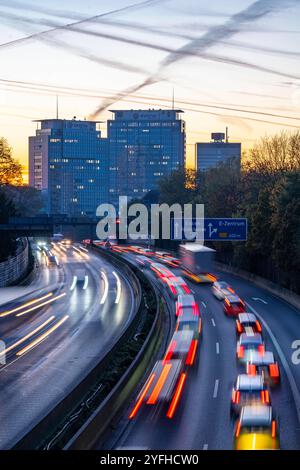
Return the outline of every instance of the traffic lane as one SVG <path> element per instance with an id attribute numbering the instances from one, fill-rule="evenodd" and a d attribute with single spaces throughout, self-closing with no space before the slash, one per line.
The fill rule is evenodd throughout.
<path id="1" fill-rule="evenodd" d="M 273 402 L 274 409 L 279 419 L 280 430 L 281 448 L 286 449 L 300 449 L 299 420 L 297 414 L 295 399 L 287 373 L 285 365 L 282 361 L 277 349 L 279 347 L 281 351 L 288 368 L 291 372 L 293 378 L 296 383 L 296 399 L 299 404 L 300 376 L 299 366 L 292 363 L 292 352 L 291 345 L 293 340 L 297 339 L 297 331 L 300 331 L 300 315 L 294 307 L 281 300 L 250 282 L 226 273 L 218 273 L 222 279 L 226 280 L 248 304 L 248 309 L 254 313 L 258 313 L 266 323 L 276 341 L 276 345 L 263 324 L 263 333 L 267 350 L 271 350 L 279 361 L 281 374 L 281 386 L 270 391 Z"/>
<path id="2" fill-rule="evenodd" d="M 211 306 L 214 301 L 208 294 L 206 288 L 195 287 L 196 296 L 207 302 L 206 309 L 202 311 L 203 323 L 203 332 L 196 362 L 188 374 L 181 399 L 173 420 L 168 420 L 162 411 L 149 415 L 143 405 L 137 417 L 130 422 L 123 436 L 117 444 L 117 448 L 128 447 L 136 448 L 143 447 L 154 449 L 231 449 L 233 436 L 232 431 L 233 426 L 230 420 L 230 402 L 227 398 L 235 373 L 234 348 L 223 348 L 220 337 L 224 334 L 234 336 L 234 330 L 231 322 L 214 320 L 216 307 L 221 308 L 218 304 Z M 127 412 L 128 417 L 134 405 L 136 397 L 135 396 Z"/>
<path id="3" fill-rule="evenodd" d="M 92 297 L 92 307 L 82 315 L 82 307 L 84 299 L 76 289 L 72 294 L 74 302 L 74 310 L 67 321 L 49 337 L 29 352 L 8 365 L 0 369 L 0 397 L 5 405 L 0 412 L 0 416 L 2 425 L 0 429 L 0 448 L 9 448 L 50 411 L 95 365 L 121 334 L 131 314 L 130 306 L 133 302 L 132 293 L 124 277 L 123 283 L 122 297 L 119 304 L 115 304 L 115 292 L 108 295 L 105 303 L 99 307 L 102 292 L 84 292 L 84 297 Z"/>

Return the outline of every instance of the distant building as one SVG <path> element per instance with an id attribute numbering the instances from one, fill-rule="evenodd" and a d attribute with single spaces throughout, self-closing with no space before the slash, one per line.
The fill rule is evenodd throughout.
<path id="1" fill-rule="evenodd" d="M 219 163 L 228 161 L 227 160 L 235 157 L 240 163 L 241 159 L 241 143 L 234 143 L 228 142 L 228 137 L 225 137 L 225 133 L 211 133 L 211 142 L 196 143 L 196 150 L 197 170 L 201 171 L 205 171 L 212 168 L 216 167 Z"/>
<path id="2" fill-rule="evenodd" d="M 36 135 L 29 137 L 29 185 L 42 191 L 45 196 L 45 211 L 50 214 L 87 215 L 95 215 L 97 206 L 103 202 L 107 202 L 108 192 L 108 140 L 102 138 L 96 122 L 74 120 L 54 119 L 49 119 L 37 121 L 40 125 L 36 131 Z"/>
<path id="3" fill-rule="evenodd" d="M 169 174 L 174 170 L 185 164 L 185 122 L 180 118 L 181 110 L 113 110 L 114 119 L 108 121 L 107 137 L 109 142 L 109 201 L 117 203 L 119 195 L 126 195 L 130 198 L 141 198 L 151 190 L 156 189 L 160 178 Z"/>

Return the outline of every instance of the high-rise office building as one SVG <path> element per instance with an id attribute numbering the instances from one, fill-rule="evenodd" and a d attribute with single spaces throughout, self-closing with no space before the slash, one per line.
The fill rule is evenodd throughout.
<path id="1" fill-rule="evenodd" d="M 42 191 L 45 197 L 45 209 L 47 213 L 52 214 L 84 215 L 95 216 L 98 205 L 107 201 L 108 193 L 108 140 L 102 138 L 96 122 L 74 120 L 54 119 L 49 119 L 38 121 L 38 128 L 35 136 L 29 137 L 29 185 Z"/>
<path id="2" fill-rule="evenodd" d="M 200 171 L 205 171 L 212 168 L 216 167 L 219 163 L 224 162 L 232 158 L 236 158 L 240 164 L 241 158 L 241 143 L 232 143 L 228 141 L 227 132 L 226 135 L 223 133 L 212 133 L 211 136 L 212 139 L 211 142 L 196 143 L 196 149 L 197 169 Z"/>
<path id="3" fill-rule="evenodd" d="M 128 198 L 141 198 L 149 191 L 157 188 L 158 180 L 172 171 L 185 164 L 185 123 L 179 115 L 183 112 L 179 109 L 159 110 L 113 110 L 114 119 L 108 121 L 107 137 L 109 142 L 109 198 L 111 202 L 117 203 L 119 195 L 128 196 Z"/>

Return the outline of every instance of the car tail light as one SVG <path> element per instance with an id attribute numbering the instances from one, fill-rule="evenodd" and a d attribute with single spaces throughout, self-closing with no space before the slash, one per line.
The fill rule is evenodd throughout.
<path id="1" fill-rule="evenodd" d="M 262 332 L 262 328 L 258 320 L 256 320 L 256 326 L 257 332 L 261 333 Z"/>
<path id="2" fill-rule="evenodd" d="M 177 292 L 174 286 L 172 285 L 170 285 L 170 289 L 173 295 L 176 295 L 177 293 Z"/>
<path id="3" fill-rule="evenodd" d="M 184 373 L 182 373 L 179 380 L 177 387 L 172 400 L 166 416 L 170 419 L 172 419 L 174 415 L 182 393 L 183 388 L 186 378 L 186 374 Z"/>
<path id="4" fill-rule="evenodd" d="M 265 391 L 261 391 L 261 400 L 263 404 L 268 404 L 270 403 L 270 399 L 268 390 L 263 390 Z"/>
<path id="5" fill-rule="evenodd" d="M 267 390 L 265 390 L 265 403 L 268 404 L 270 403 L 270 398 L 269 391 Z"/>
<path id="6" fill-rule="evenodd" d="M 191 291 L 190 291 L 189 287 L 185 284 L 183 285 L 182 286 L 184 290 L 187 294 L 190 294 Z"/>
<path id="7" fill-rule="evenodd" d="M 230 306 L 230 301 L 226 298 L 225 299 L 225 303 L 228 305 L 226 306 Z"/>
<path id="8" fill-rule="evenodd" d="M 265 349 L 263 344 L 262 344 L 258 346 L 258 351 L 261 356 L 263 356 L 265 351 Z"/>
<path id="9" fill-rule="evenodd" d="M 199 308 L 197 303 L 196 302 L 193 306 L 193 313 L 195 316 L 199 316 L 200 314 Z"/>
<path id="10" fill-rule="evenodd" d="M 238 320 L 236 321 L 237 329 L 238 333 L 242 333 L 243 329 L 241 324 Z"/>
<path id="11" fill-rule="evenodd" d="M 240 432 L 241 428 L 241 421 L 239 421 L 237 426 L 236 433 L 236 437 L 239 437 Z"/>
<path id="12" fill-rule="evenodd" d="M 239 358 L 243 358 L 244 356 L 244 348 L 243 346 L 239 346 L 237 352 L 238 359 Z"/>
<path id="13" fill-rule="evenodd" d="M 129 414 L 129 419 L 131 419 L 135 417 L 147 393 L 151 386 L 151 385 L 155 378 L 155 374 L 152 374 L 149 378 L 144 388 L 139 396 L 135 405 L 130 415 Z"/>
<path id="14" fill-rule="evenodd" d="M 193 365 L 196 354 L 198 343 L 198 341 L 196 340 L 192 340 L 191 343 L 188 354 L 186 360 L 186 365 Z"/>
<path id="15" fill-rule="evenodd" d="M 247 366 L 247 374 L 250 375 L 256 375 L 256 366 L 253 364 L 248 363 Z"/>
<path id="16" fill-rule="evenodd" d="M 172 340 L 169 346 L 165 355 L 164 362 L 171 360 L 176 346 L 176 341 L 174 340 Z"/>
<path id="17" fill-rule="evenodd" d="M 272 438 L 275 438 L 276 436 L 276 422 L 274 419 L 272 422 Z"/>
<path id="18" fill-rule="evenodd" d="M 277 363 L 273 363 L 275 364 L 270 364 L 269 367 L 270 376 L 273 378 L 279 378 L 279 368 Z"/>
<path id="19" fill-rule="evenodd" d="M 232 395 L 232 400 L 233 404 L 239 404 L 240 400 L 240 391 L 233 390 Z"/>
<path id="20" fill-rule="evenodd" d="M 202 325 L 202 320 L 203 319 L 199 318 L 198 327 L 198 333 L 200 334 L 201 333 Z"/>

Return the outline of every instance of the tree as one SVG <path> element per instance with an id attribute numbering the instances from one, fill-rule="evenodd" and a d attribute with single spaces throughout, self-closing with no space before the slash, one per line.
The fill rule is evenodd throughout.
<path id="1" fill-rule="evenodd" d="M 272 251 L 272 257 L 277 266 L 284 272 L 288 274 L 288 287 L 299 290 L 300 282 L 300 273 L 299 269 L 300 263 L 300 177 L 300 171 L 287 174 L 276 184 L 270 196 L 270 202 L 272 210 L 271 225 L 271 229 L 273 234 Z"/>
<path id="2" fill-rule="evenodd" d="M 161 179 L 159 183 L 159 203 L 165 203 L 171 205 L 176 203 L 183 204 L 191 202 L 195 194 L 195 187 L 196 171 L 189 169 L 179 168 L 171 173 L 171 174 Z"/>
<path id="3" fill-rule="evenodd" d="M 8 218 L 16 215 L 16 209 L 14 204 L 7 194 L 7 193 L 3 187 L 0 187 L 0 223 L 4 224 L 8 222 Z M 16 241 L 12 235 L 8 233 L 5 232 L 1 233 L 0 254 L 0 262 L 6 260 L 10 255 L 14 254 L 17 245 Z"/>
<path id="4" fill-rule="evenodd" d="M 250 150 L 247 164 L 249 170 L 255 170 L 262 175 L 268 175 L 269 178 L 278 178 L 278 176 L 291 171 L 300 170 L 300 131 L 293 133 L 289 133 L 284 131 L 279 134 L 272 136 L 267 136 L 263 138 Z"/>
<path id="5" fill-rule="evenodd" d="M 8 143 L 6 139 L 1 137 L 0 140 L 0 185 L 5 185 L 9 184 L 13 185 L 17 185 L 17 186 L 22 184 L 22 167 L 20 163 L 13 159 L 12 154 L 12 150 Z"/>

